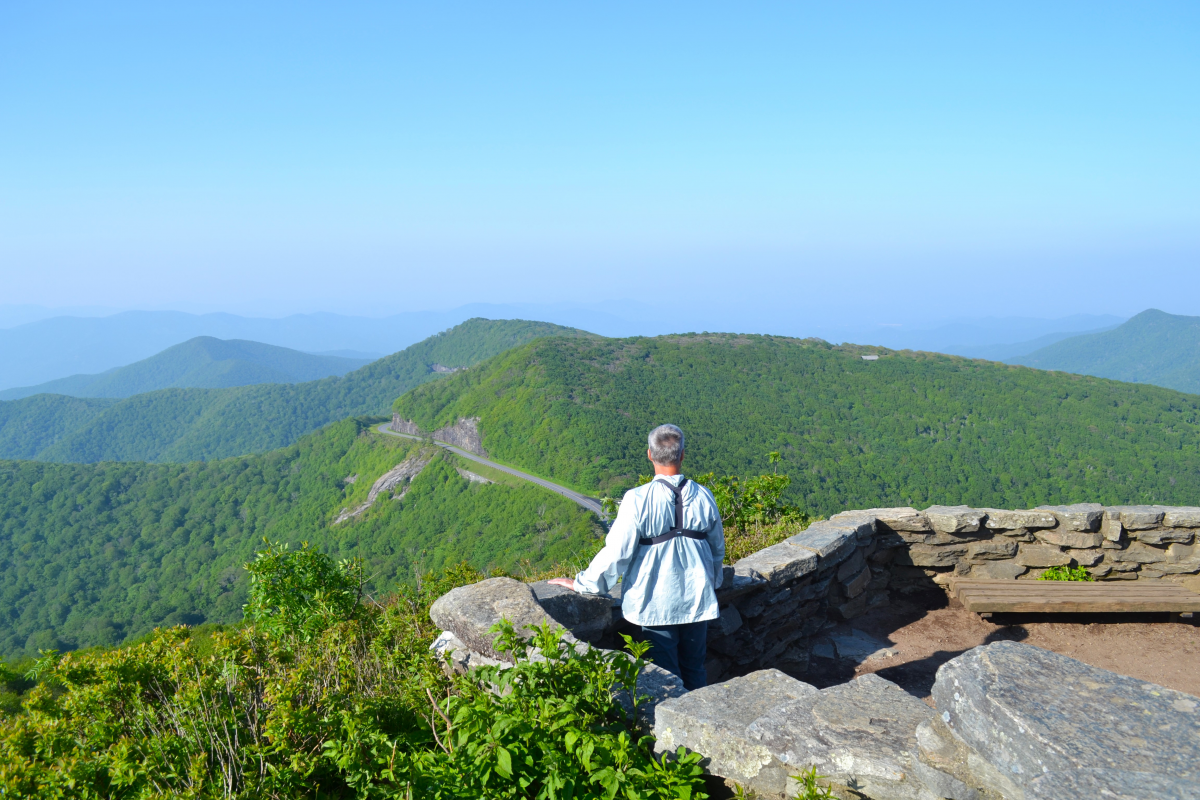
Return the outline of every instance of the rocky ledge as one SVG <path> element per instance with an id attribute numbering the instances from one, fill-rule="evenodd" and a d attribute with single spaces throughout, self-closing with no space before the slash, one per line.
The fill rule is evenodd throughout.
<path id="1" fill-rule="evenodd" d="M 1093 667 L 1029 645 L 1001 641 L 969 651 L 940 667 L 933 692 L 936 710 L 873 674 L 822 691 L 775 670 L 763 670 L 659 703 L 655 713 L 655 733 L 663 753 L 682 746 L 706 756 L 708 770 L 771 799 L 796 796 L 796 775 L 815 766 L 840 797 L 880 800 L 994 800 L 998 798 L 1200 798 L 1200 699 Z"/>

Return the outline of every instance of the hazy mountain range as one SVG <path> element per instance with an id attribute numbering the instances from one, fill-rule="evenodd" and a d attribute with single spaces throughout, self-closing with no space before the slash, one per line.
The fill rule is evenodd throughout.
<path id="1" fill-rule="evenodd" d="M 1077 315 L 1056 319 L 975 316 L 954 321 L 937 320 L 920 312 L 913 317 L 891 322 L 864 319 L 849 324 L 808 314 L 780 314 L 758 309 L 659 307 L 640 302 L 607 301 L 594 303 L 527 304 L 474 304 L 446 311 L 409 312 L 378 318 L 319 313 L 269 319 L 222 313 L 196 315 L 174 311 L 128 311 L 100 317 L 101 310 L 81 309 L 74 315 L 39 318 L 31 307 L 0 307 L 0 333 L 0 390 L 34 386 L 77 374 L 98 374 L 139 361 L 198 336 L 247 340 L 316 354 L 371 358 L 398 351 L 429 336 L 475 317 L 494 319 L 536 319 L 612 337 L 649 336 L 692 331 L 736 331 L 800 337 L 816 336 L 835 343 L 853 342 L 1001 360 L 1028 353 L 1059 339 L 1120 324 L 1122 318 L 1103 315 Z"/>
<path id="2" fill-rule="evenodd" d="M 351 358 L 333 355 L 316 355 L 247 340 L 223 340 L 202 335 L 171 347 L 149 358 L 99 374 L 71 376 L 34 386 L 11 389 L 0 392 L 0 400 L 13 400 L 45 393 L 67 395 L 75 397 L 122 398 L 167 388 L 222 388 L 269 383 L 295 383 L 342 375 L 365 365 L 375 359 Z"/>
<path id="3" fill-rule="evenodd" d="M 1192 393 L 1200 393 L 1200 317 L 1173 315 L 1151 308 L 1112 330 L 1068 338 L 1025 355 L 1009 359 L 1009 363 L 1019 364 L 1046 370 L 1058 370 L 1137 383 L 1147 383 Z"/>

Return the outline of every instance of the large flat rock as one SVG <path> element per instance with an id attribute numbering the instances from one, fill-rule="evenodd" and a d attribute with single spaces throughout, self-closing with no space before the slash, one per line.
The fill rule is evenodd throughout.
<path id="1" fill-rule="evenodd" d="M 973 751 L 1024 790 L 1043 774 L 1088 769 L 1150 774 L 1200 783 L 1200 698 L 1090 666 L 1076 660 L 1032 646 L 1011 642 L 998 642 L 969 651 L 940 667 L 932 695 L 947 727 Z"/>
<path id="2" fill-rule="evenodd" d="M 1196 800 L 1200 797 L 1200 784 L 1187 780 L 1152 774 L 1114 770 L 1088 770 L 1048 773 L 1034 780 L 1025 794 L 1026 800 L 1065 800 L 1069 798 L 1081 798 L 1087 800 Z"/>
<path id="3" fill-rule="evenodd" d="M 707 769 L 712 774 L 731 779 L 748 788 L 766 795 L 782 796 L 786 789 L 788 777 L 793 770 L 756 737 L 749 734 L 750 725 L 773 709 L 800 698 L 817 695 L 816 688 L 772 668 L 692 691 L 681 698 L 660 703 L 655 710 L 656 749 L 660 752 L 674 752 L 680 745 L 705 756 Z"/>
<path id="4" fill-rule="evenodd" d="M 659 751 L 671 751 L 681 745 L 706 757 L 709 772 L 735 781 L 765 797 L 794 796 L 798 788 L 794 776 L 814 766 L 837 790 L 852 790 L 875 800 L 928 800 L 933 796 L 913 774 L 913 745 L 917 726 L 933 717 L 934 710 L 886 680 L 870 674 L 820 691 L 775 670 L 765 670 L 692 692 L 679 699 L 661 703 L 656 710 L 655 734 Z"/>
<path id="5" fill-rule="evenodd" d="M 430 618 L 438 626 L 453 633 L 470 649 L 479 654 L 512 663 L 512 654 L 498 652 L 494 647 L 495 635 L 488 630 L 501 619 L 507 619 L 518 631 L 529 635 L 531 629 L 544 623 L 557 624 L 538 602 L 529 586 L 514 579 L 498 577 L 454 589 L 437 599 L 430 608 Z"/>
<path id="6" fill-rule="evenodd" d="M 932 709 L 894 684 L 873 674 L 869 674 L 775 707 L 755 721 L 748 729 L 749 736 L 757 739 L 796 773 L 815 767 L 836 788 L 852 790 L 875 800 L 924 800 L 929 797 L 928 789 L 913 775 L 913 745 L 918 725 L 934 716 Z M 789 794 L 795 790 L 794 780 L 789 786 Z"/>

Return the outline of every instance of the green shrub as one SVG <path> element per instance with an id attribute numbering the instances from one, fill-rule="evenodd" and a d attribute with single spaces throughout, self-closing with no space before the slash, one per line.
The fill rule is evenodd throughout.
<path id="1" fill-rule="evenodd" d="M 535 632 L 536 661 L 510 626 L 500 626 L 501 644 L 518 659 L 512 669 L 484 669 L 451 679 L 427 648 L 437 632 L 427 616 L 430 603 L 451 588 L 483 577 L 465 565 L 428 577 L 381 603 L 358 601 L 363 576 L 354 562 L 337 563 L 310 547 L 294 551 L 276 544 L 247 567 L 254 575 L 245 626 L 195 635 L 185 626 L 159 631 L 125 648 L 46 654 L 30 671 L 38 683 L 25 693 L 20 713 L 0 719 L 0 797 L 125 798 L 230 798 L 369 797 L 444 800 L 473 798 L 595 798 L 635 800 L 702 800 L 699 757 L 683 754 L 661 763 L 653 758 L 652 743 L 614 696 L 633 687 L 641 658 L 591 650 L 576 654 L 549 628 Z M 20 680 L 6 668 L 4 680 Z"/>
<path id="2" fill-rule="evenodd" d="M 1039 576 L 1037 580 L 1058 581 L 1094 581 L 1094 579 L 1086 568 L 1082 566 L 1071 567 L 1069 566 L 1056 566 L 1048 569 Z"/>

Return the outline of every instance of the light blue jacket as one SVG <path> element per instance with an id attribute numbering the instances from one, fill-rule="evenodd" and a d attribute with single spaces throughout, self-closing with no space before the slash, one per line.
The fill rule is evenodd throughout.
<path id="1" fill-rule="evenodd" d="M 575 590 L 590 594 L 605 594 L 620 581 L 623 585 L 622 614 L 633 624 L 651 626 L 674 625 L 717 619 L 719 612 L 715 590 L 720 587 L 725 546 L 721 517 L 715 501 L 708 489 L 689 479 L 682 491 L 685 529 L 707 532 L 707 541 L 680 536 L 661 544 L 641 545 L 638 539 L 653 537 L 669 531 L 674 526 L 674 496 L 671 490 L 656 484 L 666 481 L 678 486 L 682 476 L 659 476 L 648 484 L 633 489 L 625 494 L 603 548 L 587 568 L 575 577 Z"/>

